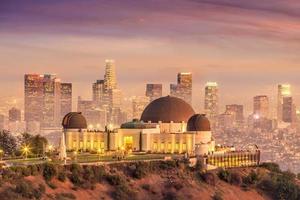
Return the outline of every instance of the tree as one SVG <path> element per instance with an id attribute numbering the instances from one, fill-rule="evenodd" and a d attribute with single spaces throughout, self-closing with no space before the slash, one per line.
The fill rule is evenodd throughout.
<path id="1" fill-rule="evenodd" d="M 46 138 L 40 135 L 39 134 L 34 136 L 28 133 L 23 133 L 19 139 L 21 144 L 24 145 L 30 146 L 30 150 L 33 154 L 37 154 L 42 155 L 44 153 L 46 145 L 48 144 L 48 142 Z"/>
<path id="2" fill-rule="evenodd" d="M 10 154 L 10 155 L 16 151 L 17 144 L 16 139 L 11 133 L 5 130 L 4 130 L 0 132 L 0 145 L 1 151 L 2 149 L 4 153 L 9 154 Z"/>

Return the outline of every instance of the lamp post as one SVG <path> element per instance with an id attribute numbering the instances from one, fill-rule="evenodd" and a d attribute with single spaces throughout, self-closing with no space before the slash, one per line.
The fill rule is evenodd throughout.
<path id="1" fill-rule="evenodd" d="M 25 153 L 25 159 L 27 159 L 28 155 L 28 154 L 30 151 L 30 150 L 29 146 L 25 145 L 24 147 L 23 145 L 22 151 L 24 155 Z"/>

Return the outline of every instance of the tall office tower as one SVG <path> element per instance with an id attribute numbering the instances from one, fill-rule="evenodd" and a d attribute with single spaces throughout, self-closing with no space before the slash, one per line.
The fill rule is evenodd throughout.
<path id="1" fill-rule="evenodd" d="M 288 84 L 282 84 L 278 85 L 278 91 L 277 108 L 277 119 L 279 122 L 283 121 L 283 98 L 286 97 L 291 97 L 291 86 Z"/>
<path id="2" fill-rule="evenodd" d="M 178 73 L 177 78 L 177 84 L 170 84 L 170 95 L 173 96 L 180 98 L 186 101 L 187 103 L 192 104 L 192 74 L 190 73 Z"/>
<path id="3" fill-rule="evenodd" d="M 143 96 L 137 96 L 139 97 L 134 97 L 132 101 L 132 113 L 133 119 L 138 119 L 138 121 L 141 117 L 141 115 L 144 110 L 149 103 L 150 101 L 149 97 Z"/>
<path id="4" fill-rule="evenodd" d="M 106 60 L 105 63 L 106 63 L 105 65 L 105 69 L 104 82 L 105 88 L 106 90 L 115 89 L 117 88 L 117 83 L 116 79 L 115 66 L 114 60 Z"/>
<path id="5" fill-rule="evenodd" d="M 18 109 L 14 107 L 10 109 L 9 112 L 9 120 L 10 122 L 14 122 L 21 121 L 21 110 Z"/>
<path id="6" fill-rule="evenodd" d="M 94 83 L 93 84 L 93 99 L 95 106 L 99 108 L 103 105 L 107 104 L 107 102 L 105 102 L 104 95 L 105 90 L 104 89 L 104 80 L 98 80 Z"/>
<path id="7" fill-rule="evenodd" d="M 25 117 L 25 121 L 28 123 L 35 122 L 40 124 L 43 118 L 43 104 L 44 94 L 43 79 L 43 75 L 35 74 L 25 74 L 24 79 L 24 107 L 25 111 L 24 113 Z"/>
<path id="8" fill-rule="evenodd" d="M 57 78 L 56 75 L 46 74 L 45 76 L 44 74 L 43 84 L 44 90 L 43 119 L 42 126 L 43 128 L 52 127 L 58 127 L 60 126 L 61 118 L 61 84 L 60 79 Z"/>
<path id="9" fill-rule="evenodd" d="M 256 117 L 260 118 L 264 118 L 268 119 L 269 117 L 269 100 L 267 96 L 265 95 L 261 95 L 259 96 L 255 96 L 253 99 L 253 113 Z"/>
<path id="10" fill-rule="evenodd" d="M 146 96 L 149 97 L 150 101 L 151 102 L 156 99 L 162 97 L 162 84 L 147 84 L 146 87 Z"/>
<path id="11" fill-rule="evenodd" d="M 61 119 L 68 113 L 72 111 L 72 83 L 61 83 Z"/>
<path id="12" fill-rule="evenodd" d="M 216 82 L 207 82 L 205 88 L 205 98 L 204 105 L 205 113 L 210 120 L 214 121 L 216 118 L 218 114 L 218 86 Z"/>
<path id="13" fill-rule="evenodd" d="M 242 127 L 244 122 L 244 120 L 243 105 L 231 104 L 233 105 L 226 105 L 225 115 L 226 114 L 228 114 L 233 115 L 234 123 L 235 127 Z"/>
<path id="14" fill-rule="evenodd" d="M 288 123 L 292 123 L 294 120 L 295 114 L 296 116 L 295 109 L 293 104 L 293 100 L 292 97 L 283 97 L 282 112 L 282 121 Z"/>

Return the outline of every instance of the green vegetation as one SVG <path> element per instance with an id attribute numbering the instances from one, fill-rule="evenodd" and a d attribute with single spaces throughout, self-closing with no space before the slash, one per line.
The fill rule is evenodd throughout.
<path id="1" fill-rule="evenodd" d="M 44 163 L 43 170 L 43 177 L 44 177 L 46 181 L 50 181 L 55 175 L 56 177 L 57 171 L 56 167 L 55 165 L 50 163 L 46 163 L 45 165 Z"/>
<path id="2" fill-rule="evenodd" d="M 4 130 L 3 130 L 1 131 L 0 132 L 0 147 L 2 151 L 6 154 L 7 154 L 11 155 L 15 153 L 17 146 L 17 141 L 15 137 L 9 132 Z"/>

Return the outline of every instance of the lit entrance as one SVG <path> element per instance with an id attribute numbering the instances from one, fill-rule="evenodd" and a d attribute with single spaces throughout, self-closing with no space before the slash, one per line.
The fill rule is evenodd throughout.
<path id="1" fill-rule="evenodd" d="M 132 150 L 133 146 L 133 137 L 131 136 L 125 136 L 124 139 L 124 144 L 125 150 L 128 150 L 126 151 L 131 150 Z"/>

